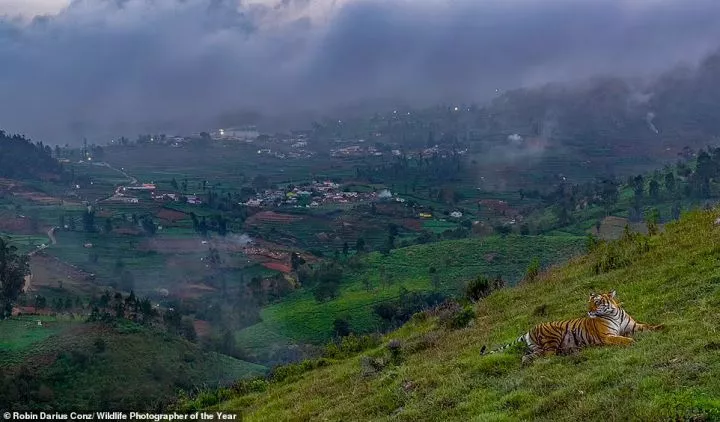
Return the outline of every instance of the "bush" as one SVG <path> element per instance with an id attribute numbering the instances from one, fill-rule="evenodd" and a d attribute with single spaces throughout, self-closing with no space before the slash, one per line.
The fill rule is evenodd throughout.
<path id="1" fill-rule="evenodd" d="M 328 344 L 323 351 L 323 357 L 330 358 L 345 358 L 378 346 L 381 342 L 381 338 L 379 334 L 374 334 L 358 336 L 351 334 L 338 341 Z"/>
<path id="2" fill-rule="evenodd" d="M 398 339 L 393 339 L 388 343 L 387 348 L 390 354 L 390 361 L 396 364 L 400 363 L 402 356 L 402 343 Z"/>
<path id="3" fill-rule="evenodd" d="M 374 312 L 381 318 L 391 327 L 400 325 L 408 321 L 414 314 L 423 310 L 437 305 L 443 302 L 446 298 L 443 294 L 436 292 L 423 293 L 419 292 L 413 292 L 402 295 L 402 297 L 394 301 L 384 302 L 374 306 Z"/>
<path id="4" fill-rule="evenodd" d="M 534 282 L 537 278 L 540 273 L 541 267 L 540 262 L 538 258 L 534 258 L 530 264 L 526 272 L 525 280 L 529 282 Z"/>
<path id="5" fill-rule="evenodd" d="M 447 329 L 458 329 L 466 327 L 475 317 L 475 313 L 473 307 L 469 305 L 462 306 L 459 302 L 453 300 L 449 300 L 429 312 L 429 314 L 438 316 L 439 325 Z"/>
<path id="6" fill-rule="evenodd" d="M 94 340 L 95 351 L 98 353 L 103 353 L 106 349 L 106 342 L 103 338 L 99 337 Z"/>
<path id="7" fill-rule="evenodd" d="M 469 281 L 466 285 L 464 291 L 464 297 L 471 302 L 475 302 L 489 295 L 492 291 L 500 289 L 505 286 L 505 281 L 499 276 L 491 280 L 489 278 L 482 276 L 478 276 L 478 277 Z"/>

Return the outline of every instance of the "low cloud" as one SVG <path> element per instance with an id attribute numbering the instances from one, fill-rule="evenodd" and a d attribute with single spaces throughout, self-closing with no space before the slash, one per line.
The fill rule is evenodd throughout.
<path id="1" fill-rule="evenodd" d="M 101 143 L 113 136 L 151 130 L 194 131 L 213 126 L 220 116 L 251 110 L 270 115 L 316 110 L 331 110 L 334 105 L 368 99 L 393 98 L 421 104 L 446 100 L 481 100 L 491 97 L 495 90 L 585 78 L 596 74 L 647 75 L 684 62 L 693 63 L 715 48 L 720 35 L 720 2 L 709 0 L 596 1 L 556 0 L 419 1 L 401 0 L 279 0 L 275 1 L 197 0 L 76 0 L 59 13 L 22 22 L 9 18 L 0 21 L 0 127 L 53 143 L 76 142 L 84 136 Z"/>

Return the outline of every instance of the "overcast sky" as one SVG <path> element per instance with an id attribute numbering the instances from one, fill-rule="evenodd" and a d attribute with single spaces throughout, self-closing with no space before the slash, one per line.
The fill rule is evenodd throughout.
<path id="1" fill-rule="evenodd" d="M 720 0 L 248 0 L 0 0 L 0 81 L 0 127 L 52 143 L 87 137 L 132 136 L 147 128 L 201 130 L 220 114 L 251 108 L 270 113 L 285 113 L 367 98 L 390 97 L 422 102 L 488 97 L 496 88 L 507 88 L 607 74 L 629 75 L 665 69 L 680 62 L 693 62 L 720 45 Z"/>

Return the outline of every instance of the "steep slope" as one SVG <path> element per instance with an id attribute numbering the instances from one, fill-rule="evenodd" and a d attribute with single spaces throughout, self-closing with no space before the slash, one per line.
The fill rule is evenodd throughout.
<path id="1" fill-rule="evenodd" d="M 382 346 L 345 359 L 320 361 L 304 366 L 316 368 L 278 381 L 259 381 L 217 394 L 223 402 L 185 403 L 187 407 L 202 407 L 242 412 L 247 420 L 478 420 L 536 420 L 559 421 L 600 420 L 720 420 L 720 337 L 718 333 L 720 297 L 720 228 L 713 224 L 720 210 L 691 212 L 676 223 L 668 224 L 666 232 L 652 237 L 632 236 L 611 245 L 601 245 L 595 251 L 541 277 L 540 281 L 498 291 L 476 305 L 476 320 L 467 328 L 452 331 L 441 327 L 436 317 L 418 318 L 385 338 Z M 540 359 L 530 367 L 521 367 L 519 351 L 482 357 L 478 352 L 483 344 L 495 345 L 508 342 L 536 323 L 584 315 L 588 292 L 616 289 L 628 312 L 641 321 L 666 324 L 666 331 L 639 334 L 633 346 L 589 348 L 573 355 Z M 401 341 L 393 354 L 387 345 L 391 338 Z M 382 365 L 366 356 L 383 357 Z"/>

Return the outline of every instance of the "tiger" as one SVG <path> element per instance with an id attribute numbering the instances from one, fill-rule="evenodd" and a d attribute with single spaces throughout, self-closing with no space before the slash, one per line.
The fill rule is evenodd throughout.
<path id="1" fill-rule="evenodd" d="M 535 326 L 531 330 L 510 343 L 495 350 L 486 353 L 486 346 L 481 347 L 481 355 L 491 354 L 500 352 L 516 344 L 523 343 L 527 346 L 529 352 L 522 357 L 522 364 L 529 364 L 538 357 L 547 356 L 570 352 L 587 346 L 600 345 L 628 345 L 633 343 L 634 339 L 629 336 L 641 331 L 647 331 L 664 329 L 663 325 L 653 325 L 637 322 L 623 309 L 617 299 L 616 291 L 612 290 L 608 293 L 597 294 L 593 293 L 589 296 L 587 316 L 569 320 L 543 323 Z"/>

